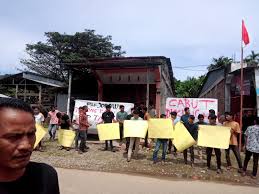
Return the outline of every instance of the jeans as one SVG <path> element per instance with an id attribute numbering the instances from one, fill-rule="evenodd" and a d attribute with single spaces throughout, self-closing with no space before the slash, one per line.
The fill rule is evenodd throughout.
<path id="1" fill-rule="evenodd" d="M 246 150 L 245 158 L 244 163 L 243 170 L 245 171 L 247 170 L 247 166 L 250 159 L 253 154 L 253 170 L 252 175 L 255 176 L 257 175 L 258 163 L 259 153 L 249 152 L 251 151 Z"/>
<path id="2" fill-rule="evenodd" d="M 162 145 L 162 160 L 165 160 L 167 148 L 167 141 L 169 140 L 165 139 L 157 139 L 156 145 L 155 148 L 153 155 L 153 161 L 157 161 L 157 157 L 158 153 L 159 150 L 161 145 Z"/>
<path id="3" fill-rule="evenodd" d="M 145 138 L 144 147 L 148 148 L 148 133 L 147 131 Z"/>
<path id="4" fill-rule="evenodd" d="M 86 135 L 86 131 L 82 130 L 79 130 L 79 137 L 80 143 L 79 147 L 80 151 L 85 151 L 86 147 L 86 140 L 87 136 Z"/>
<path id="5" fill-rule="evenodd" d="M 183 151 L 184 159 L 186 165 L 187 163 L 187 150 L 189 149 L 191 156 L 191 163 L 194 163 L 194 148 L 192 145 L 191 147 Z"/>
<path id="6" fill-rule="evenodd" d="M 206 148 L 207 160 L 207 167 L 210 168 L 211 166 L 211 158 L 213 150 L 214 149 L 214 150 L 216 157 L 217 165 L 217 169 L 221 169 L 221 150 L 217 148 L 210 148 L 208 147 Z"/>
<path id="7" fill-rule="evenodd" d="M 57 131 L 58 125 L 56 124 L 49 124 L 48 130 L 50 137 L 50 139 L 55 139 L 56 129 Z"/>
<path id="8" fill-rule="evenodd" d="M 78 148 L 79 138 L 79 129 L 76 129 L 75 132 L 76 136 L 75 137 L 75 148 L 77 149 Z"/>
<path id="9" fill-rule="evenodd" d="M 108 149 L 108 140 L 106 140 L 105 143 L 105 149 Z M 109 140 L 111 149 L 113 149 L 113 144 L 112 140 Z"/>
<path id="10" fill-rule="evenodd" d="M 123 124 L 121 123 L 119 124 L 120 134 L 120 141 L 124 140 L 123 139 Z"/>
<path id="11" fill-rule="evenodd" d="M 130 137 L 130 143 L 128 153 L 128 159 L 130 160 L 131 159 L 132 151 L 134 144 L 135 142 L 135 149 L 134 154 L 137 155 L 139 148 L 140 138 Z"/>
<path id="12" fill-rule="evenodd" d="M 229 145 L 229 148 L 225 150 L 226 156 L 227 166 L 232 166 L 231 164 L 230 155 L 229 157 L 230 150 L 230 148 L 233 152 L 235 156 L 238 163 L 239 168 L 243 168 L 242 167 L 241 157 L 238 149 L 238 146 L 234 145 Z"/>
<path id="13" fill-rule="evenodd" d="M 168 150 L 171 154 L 172 146 L 174 148 L 173 152 L 176 153 L 177 151 L 176 147 L 172 145 L 174 144 L 173 143 L 171 139 L 169 139 L 168 148 Z"/>

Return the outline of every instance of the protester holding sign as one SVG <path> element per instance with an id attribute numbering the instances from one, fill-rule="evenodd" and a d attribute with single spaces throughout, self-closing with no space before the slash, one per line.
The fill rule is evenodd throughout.
<path id="1" fill-rule="evenodd" d="M 75 150 L 78 151 L 79 149 L 78 150 L 79 136 L 79 116 L 81 113 L 82 110 L 83 112 L 83 107 L 79 107 L 79 115 L 74 115 L 73 122 L 73 129 L 74 129 L 76 134 L 75 139 Z"/>
<path id="2" fill-rule="evenodd" d="M 177 117 L 177 112 L 173 111 L 175 112 L 171 112 L 170 115 L 172 120 L 172 124 L 174 125 L 181 120 Z M 169 139 L 168 149 L 168 153 L 169 155 L 172 151 L 172 145 L 174 148 L 174 155 L 177 156 L 177 150 L 175 146 L 173 146 L 173 143 L 171 139 Z"/>
<path id="3" fill-rule="evenodd" d="M 242 165 L 240 153 L 238 149 L 238 143 L 237 138 L 241 131 L 240 132 L 240 127 L 238 123 L 233 120 L 233 114 L 229 112 L 227 112 L 225 113 L 226 121 L 223 125 L 231 128 L 231 132 L 230 143 L 229 148 L 225 150 L 226 154 L 227 168 L 229 171 L 231 167 L 231 162 L 229 154 L 230 153 L 230 149 L 232 150 L 235 156 L 238 163 L 239 168 L 238 172 L 241 173 L 242 171 Z"/>
<path id="4" fill-rule="evenodd" d="M 71 124 L 71 123 L 70 119 L 68 115 L 64 113 L 58 112 L 57 115 L 58 120 L 59 118 L 59 123 L 61 130 L 70 130 Z M 70 149 L 70 147 L 64 147 L 62 144 L 60 149 L 63 150 L 61 149 L 66 149 L 68 152 Z"/>
<path id="5" fill-rule="evenodd" d="M 128 153 L 129 146 L 130 142 L 130 138 L 128 137 L 126 137 L 126 146 L 125 153 Z M 133 118 L 133 113 L 135 109 L 133 108 L 131 108 L 131 114 L 128 114 L 127 118 L 125 119 L 127 120 L 131 120 L 132 116 Z M 133 149 L 135 149 L 135 145 L 134 144 Z"/>
<path id="6" fill-rule="evenodd" d="M 167 145 L 168 139 L 164 139 L 158 138 L 156 142 L 155 148 L 153 154 L 153 163 L 156 164 L 158 159 L 157 157 L 159 149 L 160 149 L 160 148 L 162 144 L 162 163 L 166 162 L 165 161 L 166 155 Z M 165 114 L 161 114 L 160 118 L 161 118 L 165 119 L 166 117 L 166 115 Z"/>
<path id="7" fill-rule="evenodd" d="M 206 148 L 207 160 L 207 165 L 208 169 L 211 169 L 211 158 L 213 150 L 214 150 L 216 156 L 217 166 L 217 172 L 218 174 L 222 173 L 221 166 L 221 150 L 217 148 L 206 147 L 208 148 Z M 216 126 L 216 124 L 217 116 L 212 114 L 209 117 L 209 125 Z"/>
<path id="8" fill-rule="evenodd" d="M 87 131 L 90 125 L 88 121 L 88 118 L 86 114 L 88 112 L 88 108 L 87 106 L 83 106 L 81 113 L 80 111 L 79 120 L 79 136 L 80 144 L 78 153 L 81 154 L 82 154 L 82 153 L 87 151 L 86 141 L 87 137 Z"/>
<path id="9" fill-rule="evenodd" d="M 207 125 L 207 124 L 204 120 L 204 115 L 200 114 L 198 116 L 198 122 L 195 123 L 198 125 Z M 204 151 L 203 147 L 199 146 L 197 148 L 199 157 L 201 161 L 203 158 L 203 149 Z"/>
<path id="10" fill-rule="evenodd" d="M 135 143 L 135 148 L 134 155 L 137 157 L 138 152 L 139 148 L 140 138 L 136 137 L 130 137 L 130 143 L 128 153 L 127 162 L 130 162 L 133 148 L 133 147 Z M 134 121 L 143 120 L 140 116 L 139 118 L 139 112 L 135 110 L 133 113 L 133 117 L 130 119 Z"/>
<path id="11" fill-rule="evenodd" d="M 117 122 L 113 119 L 115 118 L 114 114 L 111 110 L 111 106 L 110 105 L 106 105 L 106 110 L 102 115 L 103 124 L 104 123 L 108 123 Z M 113 152 L 115 152 L 114 147 L 113 149 L 113 144 L 112 140 L 109 140 L 112 153 Z M 108 140 L 106 140 L 105 143 L 105 149 L 103 150 L 108 150 Z"/>
<path id="12" fill-rule="evenodd" d="M 144 115 L 144 120 L 147 120 L 148 121 L 151 117 L 149 113 L 148 112 L 147 106 L 146 108 L 145 106 L 142 110 Z M 144 147 L 149 148 L 150 147 L 148 143 L 148 131 L 145 138 Z"/>
<path id="13" fill-rule="evenodd" d="M 34 113 L 35 123 L 40 125 L 43 126 L 43 123 L 45 119 L 44 116 L 40 111 L 38 107 L 35 107 L 34 109 Z M 40 141 L 38 145 L 35 149 L 35 150 L 42 151 L 42 141 Z"/>
<path id="14" fill-rule="evenodd" d="M 187 123 L 184 123 L 185 126 L 188 131 L 196 142 L 198 135 L 198 125 L 194 123 L 195 117 L 192 115 L 190 115 L 188 120 Z M 193 168 L 194 164 L 194 148 L 192 145 L 189 149 L 191 156 L 191 165 Z M 187 149 L 183 151 L 185 164 L 187 164 Z M 188 109 L 185 110 L 188 111 Z"/>
<path id="15" fill-rule="evenodd" d="M 123 124 L 124 120 L 126 120 L 128 115 L 126 111 L 125 113 L 124 107 L 125 109 L 124 105 L 120 105 L 120 110 L 116 115 L 116 119 L 118 123 L 119 121 L 120 133 L 120 140 L 122 144 L 123 136 Z"/>

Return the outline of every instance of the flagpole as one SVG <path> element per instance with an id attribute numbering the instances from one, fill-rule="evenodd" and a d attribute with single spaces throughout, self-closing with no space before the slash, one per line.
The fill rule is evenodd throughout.
<path id="1" fill-rule="evenodd" d="M 242 141 L 241 143 L 242 139 L 242 133 L 243 119 L 242 121 L 243 115 L 243 78 L 244 80 L 243 75 L 243 40 L 241 37 L 241 73 L 240 88 L 240 128 L 241 132 L 239 136 L 239 150 L 241 153 Z"/>

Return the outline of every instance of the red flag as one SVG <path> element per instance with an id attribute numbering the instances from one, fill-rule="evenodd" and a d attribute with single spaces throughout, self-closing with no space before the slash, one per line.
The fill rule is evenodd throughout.
<path id="1" fill-rule="evenodd" d="M 245 45 L 249 44 L 249 42 L 250 42 L 248 33 L 244 23 L 244 20 L 242 20 L 242 39 Z"/>

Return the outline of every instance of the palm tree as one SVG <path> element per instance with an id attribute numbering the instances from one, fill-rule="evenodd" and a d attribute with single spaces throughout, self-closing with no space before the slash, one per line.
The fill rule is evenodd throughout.
<path id="1" fill-rule="evenodd" d="M 244 60 L 244 62 L 245 62 L 250 65 L 254 65 L 259 63 L 259 53 L 255 53 L 254 51 L 251 51 L 251 54 L 247 56 Z"/>
<path id="2" fill-rule="evenodd" d="M 212 60 L 212 64 L 209 65 L 208 69 L 209 71 L 222 67 L 227 67 L 229 64 L 230 66 L 233 60 L 232 59 L 227 57 L 222 56 L 218 58 L 213 58 Z"/>

